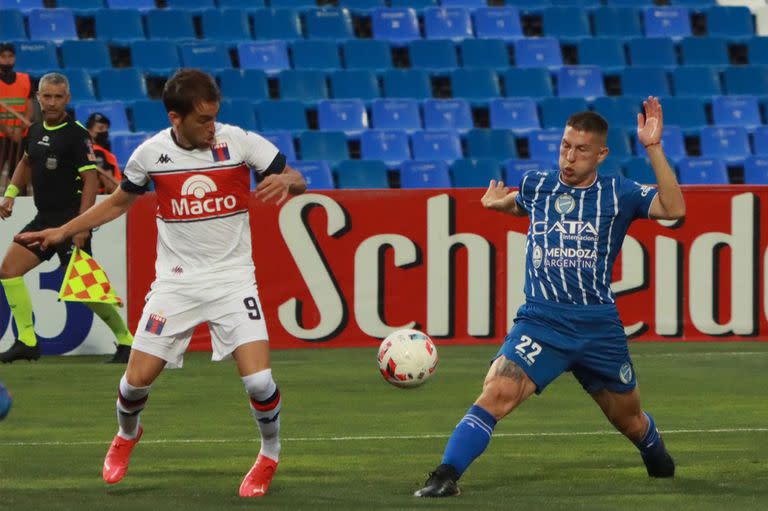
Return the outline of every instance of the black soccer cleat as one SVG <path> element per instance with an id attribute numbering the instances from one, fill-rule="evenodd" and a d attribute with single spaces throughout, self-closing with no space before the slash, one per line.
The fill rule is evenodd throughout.
<path id="1" fill-rule="evenodd" d="M 118 344 L 116 351 L 113 356 L 113 357 L 105 361 L 105 363 L 114 364 L 125 364 L 128 362 L 131 351 L 131 346 Z"/>
<path id="2" fill-rule="evenodd" d="M 660 455 L 653 458 L 643 458 L 649 477 L 656 478 L 669 478 L 674 477 L 675 469 L 675 464 L 673 459 L 666 449 L 665 447 Z"/>
<path id="3" fill-rule="evenodd" d="M 453 466 L 446 464 L 441 464 L 430 474 L 423 488 L 415 492 L 413 496 L 425 498 L 445 497 L 456 496 L 460 494 L 460 490 L 457 483 L 459 475 Z"/>
<path id="4" fill-rule="evenodd" d="M 0 354 L 0 362 L 5 363 L 11 363 L 16 360 L 38 360 L 40 357 L 40 349 L 38 345 L 32 346 L 31 347 L 16 339 L 10 349 Z"/>

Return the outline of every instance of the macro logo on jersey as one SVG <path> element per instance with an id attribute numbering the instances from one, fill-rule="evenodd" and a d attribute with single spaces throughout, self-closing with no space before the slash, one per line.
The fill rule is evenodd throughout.
<path id="1" fill-rule="evenodd" d="M 565 215 L 571 212 L 575 207 L 575 201 L 571 195 L 567 194 L 562 194 L 555 200 L 554 205 L 556 211 L 561 215 Z"/>

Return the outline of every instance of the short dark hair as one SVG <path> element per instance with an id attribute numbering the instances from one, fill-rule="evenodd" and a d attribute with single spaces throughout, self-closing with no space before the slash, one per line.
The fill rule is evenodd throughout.
<path id="1" fill-rule="evenodd" d="M 191 113 L 200 102 L 221 102 L 221 96 L 218 86 L 211 75 L 196 69 L 180 69 L 166 82 L 162 96 L 163 103 L 168 112 L 174 111 L 183 117 Z"/>
<path id="2" fill-rule="evenodd" d="M 86 129 L 91 129 L 95 124 L 100 123 L 105 124 L 109 127 L 111 124 L 110 120 L 100 112 L 94 112 L 87 118 L 86 125 Z"/>
<path id="3" fill-rule="evenodd" d="M 604 117 L 597 113 L 592 111 L 583 111 L 571 115 L 566 122 L 566 126 L 569 126 L 578 131 L 597 134 L 603 137 L 607 137 L 608 127 L 608 123 Z"/>
<path id="4" fill-rule="evenodd" d="M 15 50 L 15 46 L 12 43 L 8 42 L 2 42 L 4 43 L 0 43 L 0 53 L 5 52 L 10 52 L 14 55 L 16 54 Z"/>

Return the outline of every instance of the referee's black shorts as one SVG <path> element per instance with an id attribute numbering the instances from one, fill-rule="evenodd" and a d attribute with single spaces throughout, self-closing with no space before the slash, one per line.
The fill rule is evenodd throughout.
<path id="1" fill-rule="evenodd" d="M 78 212 L 40 212 L 23 229 L 19 233 L 40 231 L 46 229 L 61 226 L 77 216 Z M 40 245 L 30 246 L 22 245 L 28 250 L 32 252 L 42 261 L 50 260 L 54 255 L 58 255 L 61 265 L 66 267 L 68 264 L 74 249 L 71 239 L 67 239 L 61 244 L 49 247 L 45 250 L 41 249 Z M 89 237 L 82 249 L 90 255 L 92 255 L 91 244 L 91 237 Z"/>

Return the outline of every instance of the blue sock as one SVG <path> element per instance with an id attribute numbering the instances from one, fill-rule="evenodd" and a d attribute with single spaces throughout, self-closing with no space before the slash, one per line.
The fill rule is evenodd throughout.
<path id="1" fill-rule="evenodd" d="M 493 430 L 497 422 L 493 415 L 477 405 L 473 405 L 455 428 L 447 444 L 443 457 L 442 464 L 453 465 L 460 477 L 468 467 L 486 448 L 490 441 Z"/>
<path id="2" fill-rule="evenodd" d="M 643 412 L 648 419 L 649 423 L 648 428 L 645 435 L 639 442 L 635 442 L 636 447 L 639 449 L 643 458 L 655 458 L 661 455 L 665 450 L 665 446 L 657 429 L 653 418 L 650 414 Z"/>

